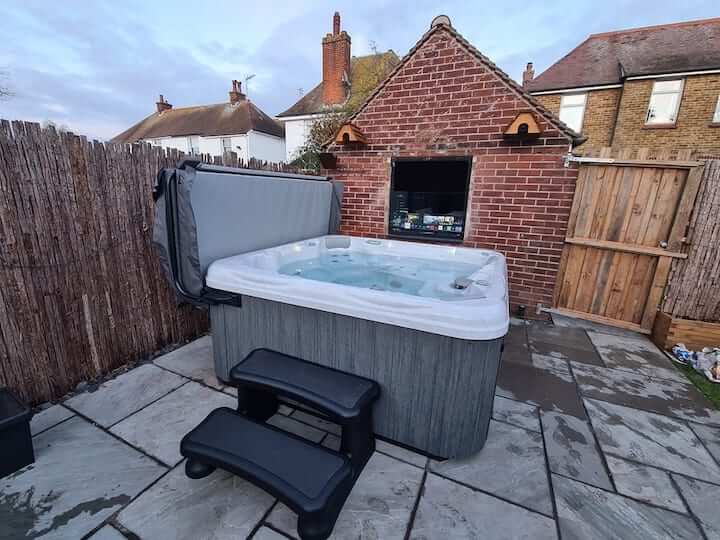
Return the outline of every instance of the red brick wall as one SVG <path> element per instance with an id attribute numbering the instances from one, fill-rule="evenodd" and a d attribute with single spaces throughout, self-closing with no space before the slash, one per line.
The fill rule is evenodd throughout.
<path id="1" fill-rule="evenodd" d="M 507 257 L 512 307 L 525 303 L 531 315 L 538 303 L 550 306 L 577 175 L 576 168 L 565 168 L 563 159 L 569 148 L 569 141 L 538 115 L 545 133 L 531 144 L 503 140 L 502 133 L 518 112 L 530 108 L 529 104 L 494 73 L 471 54 L 447 31 L 439 30 L 432 35 L 353 121 L 368 138 L 368 145 L 360 150 L 332 145 L 329 150 L 337 155 L 337 168 L 326 172 L 345 183 L 346 188 L 341 230 L 347 234 L 375 237 L 386 237 L 391 158 L 395 157 L 465 155 L 473 156 L 465 246 L 498 250 Z"/>
<path id="2" fill-rule="evenodd" d="M 344 73 L 350 74 L 351 38 L 345 31 L 340 31 L 340 14 L 335 13 L 333 21 L 333 33 L 325 36 L 322 41 L 323 63 L 323 103 L 327 105 L 339 104 L 344 102 L 346 98 L 346 87 L 343 77 Z"/>

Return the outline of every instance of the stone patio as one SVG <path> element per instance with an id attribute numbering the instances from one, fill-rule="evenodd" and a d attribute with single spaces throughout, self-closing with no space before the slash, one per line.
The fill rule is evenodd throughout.
<path id="1" fill-rule="evenodd" d="M 488 441 L 481 453 L 462 460 L 437 461 L 386 441 L 378 441 L 377 450 L 363 472 L 338 519 L 333 539 L 554 539 L 595 538 L 670 539 L 720 538 L 720 415 L 651 342 L 640 335 L 558 317 L 554 325 L 515 321 L 507 338 Z M 147 539 L 238 539 L 273 540 L 295 538 L 296 515 L 274 498 L 237 477 L 218 471 L 201 481 L 186 478 L 178 449 L 180 438 L 214 407 L 234 405 L 232 391 L 214 378 L 210 338 L 204 337 L 35 415 L 31 424 L 38 461 L 15 474 L 0 480 L 0 538 Z M 339 443 L 337 425 L 284 405 L 271 423 L 334 449 Z"/>

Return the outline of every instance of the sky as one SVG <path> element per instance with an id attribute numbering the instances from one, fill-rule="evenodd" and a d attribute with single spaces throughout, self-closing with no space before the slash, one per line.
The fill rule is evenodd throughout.
<path id="1" fill-rule="evenodd" d="M 321 37 L 332 29 L 332 14 L 340 11 L 343 28 L 351 35 L 353 56 L 391 49 L 402 57 L 429 27 L 434 16 L 445 13 L 462 35 L 518 81 L 527 62 L 533 61 L 537 75 L 593 33 L 672 22 L 720 16 L 718 0 L 646 0 L 493 2 L 478 0 L 461 2 L 370 0 L 351 2 L 265 0 L 260 2 L 228 1 L 73 1 L 3 0 L 0 10 L 0 86 L 8 87 L 13 95 L 0 101 L 0 118 L 51 122 L 92 138 L 109 139 L 153 112 L 159 93 L 176 107 L 226 102 L 231 80 L 256 75 L 249 82 L 248 96 L 268 114 L 275 115 L 292 105 L 303 91 L 310 91 L 321 79 Z"/>

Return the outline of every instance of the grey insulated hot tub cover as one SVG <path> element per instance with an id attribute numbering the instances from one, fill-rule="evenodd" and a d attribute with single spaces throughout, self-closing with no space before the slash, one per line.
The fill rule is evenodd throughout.
<path id="1" fill-rule="evenodd" d="M 339 227 L 343 185 L 323 177 L 223 167 L 185 160 L 175 168 L 162 169 L 158 175 L 154 192 L 156 202 L 153 240 L 157 247 L 162 265 L 171 282 L 181 296 L 196 303 L 234 302 L 234 295 L 206 288 L 204 279 L 208 266 L 217 259 L 337 232 Z"/>

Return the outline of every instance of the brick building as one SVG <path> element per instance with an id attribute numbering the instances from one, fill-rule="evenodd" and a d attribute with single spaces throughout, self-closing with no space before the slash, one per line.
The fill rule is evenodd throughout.
<path id="1" fill-rule="evenodd" d="M 332 142 L 327 149 L 325 172 L 346 183 L 341 232 L 356 235 L 456 242 L 464 246 L 495 249 L 507 255 L 512 307 L 524 303 L 531 315 L 538 304 L 550 306 L 578 170 L 563 159 L 579 136 L 524 92 L 522 88 L 470 44 L 441 16 L 356 112 L 345 126 L 362 139 L 361 143 Z M 541 132 L 533 136 L 509 136 L 503 133 L 523 113 L 538 125 Z"/>
<path id="2" fill-rule="evenodd" d="M 400 61 L 393 51 L 362 56 L 351 56 L 351 38 L 347 31 L 341 29 L 341 20 L 339 12 L 335 12 L 333 19 L 332 32 L 325 35 L 321 41 L 322 57 L 322 81 L 286 110 L 277 115 L 278 120 L 284 123 L 286 136 L 286 158 L 288 162 L 298 157 L 307 140 L 313 123 L 328 113 L 339 108 L 352 109 L 361 103 L 364 99 L 393 68 Z"/>
<path id="3" fill-rule="evenodd" d="M 592 35 L 535 79 L 532 64 L 528 65 L 523 77 L 524 87 L 542 104 L 588 138 L 578 149 L 584 151 L 603 147 L 624 148 L 685 148 L 713 154 L 720 154 L 720 18 L 711 19 L 618 31 Z"/>

